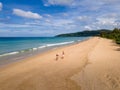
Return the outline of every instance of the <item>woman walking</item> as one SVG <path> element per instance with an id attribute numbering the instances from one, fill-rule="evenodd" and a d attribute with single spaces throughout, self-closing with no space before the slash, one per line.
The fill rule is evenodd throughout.
<path id="1" fill-rule="evenodd" d="M 62 51 L 62 55 L 61 59 L 64 59 L 64 55 L 65 55 L 64 51 Z"/>

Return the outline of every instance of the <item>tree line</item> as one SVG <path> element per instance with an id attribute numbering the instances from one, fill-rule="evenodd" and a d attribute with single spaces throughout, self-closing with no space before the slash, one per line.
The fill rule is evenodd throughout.
<path id="1" fill-rule="evenodd" d="M 104 31 L 100 33 L 100 36 L 104 38 L 112 39 L 118 44 L 120 44 L 120 29 L 119 28 L 115 28 L 111 31 L 110 32 L 106 32 Z"/>

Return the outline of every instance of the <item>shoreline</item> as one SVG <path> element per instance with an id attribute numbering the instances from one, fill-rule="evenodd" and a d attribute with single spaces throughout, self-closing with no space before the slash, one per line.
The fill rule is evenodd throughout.
<path id="1" fill-rule="evenodd" d="M 26 50 L 16 51 L 8 53 L 7 53 L 0 55 L 0 68 L 3 67 L 4 67 L 10 64 L 14 63 L 19 62 L 28 58 L 30 58 L 41 54 L 46 53 L 55 49 L 63 48 L 64 47 L 69 46 L 83 42 L 90 39 L 92 37 L 88 37 L 82 40 L 74 41 L 72 41 L 61 43 L 59 44 L 61 45 L 46 46 L 48 47 L 44 46 L 46 47 L 40 46 L 44 48 L 35 47 L 37 48 L 31 48 Z"/>
<path id="2" fill-rule="evenodd" d="M 13 55 L 19 53 L 33 51 L 46 48 L 57 46 L 61 46 L 73 43 L 79 41 L 85 40 L 86 38 L 90 38 L 88 37 L 75 37 L 71 38 L 73 37 L 69 37 L 63 38 L 64 37 L 59 38 L 49 37 L 51 38 L 46 37 L 42 38 L 35 38 L 34 40 L 30 38 L 27 38 L 27 39 L 31 44 L 35 41 L 36 43 L 33 45 L 28 45 L 29 43 L 24 42 L 27 40 L 25 39 L 21 37 L 22 38 L 13 38 L 13 39 L 17 39 L 18 40 L 14 41 L 15 46 L 16 45 L 16 43 L 19 48 L 14 47 L 16 48 L 14 49 L 15 48 L 11 46 L 13 45 L 9 45 L 9 44 L 10 43 L 14 43 L 13 42 L 11 38 L 9 41 L 10 42 L 8 43 L 7 40 L 8 39 L 10 38 L 7 38 L 6 37 L 5 42 L 1 42 L 5 39 L 3 39 L 2 41 L 0 37 L 1 44 L 1 48 L 2 48 L 4 49 L 0 51 L 0 57 L 9 55 Z M 3 46 L 6 45 L 6 47 L 6 48 L 4 47 Z M 24 45 L 24 47 L 21 46 Z M 11 47 L 12 48 L 12 49 L 9 48 Z M 7 45 L 6 44 L 4 43 L 7 43 Z M 7 48 L 8 48 L 8 50 L 6 49 Z M 9 47 L 7 46 L 10 46 L 10 47 Z"/>
<path id="3" fill-rule="evenodd" d="M 49 51 L 20 61 L 6 66 L 7 67 L 0 68 L 0 90 L 119 90 L 120 88 L 120 70 L 119 72 L 120 64 L 119 66 L 120 61 L 119 58 L 120 54 L 117 50 L 119 47 L 110 40 L 97 37 L 94 37 L 79 43 L 72 45 L 62 47 L 54 49 Z M 56 53 L 57 53 L 61 56 L 61 51 L 65 51 L 65 56 L 62 60 L 60 56 L 56 62 L 55 57 Z"/>

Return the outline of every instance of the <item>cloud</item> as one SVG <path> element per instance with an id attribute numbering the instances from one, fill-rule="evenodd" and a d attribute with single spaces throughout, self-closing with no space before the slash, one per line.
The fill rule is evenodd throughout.
<path id="1" fill-rule="evenodd" d="M 54 5 L 59 5 L 70 6 L 74 4 L 74 0 L 46 0 L 45 5 L 44 3 L 45 6 Z"/>
<path id="2" fill-rule="evenodd" d="M 110 8 L 112 6 L 113 7 L 117 5 L 118 6 L 119 6 L 120 0 L 92 0 L 91 2 L 88 0 L 43 0 L 45 6 L 56 5 L 66 6 L 73 7 L 73 6 L 76 7 L 80 8 L 79 7 L 81 8 L 82 7 L 85 9 L 92 10 L 90 11 L 95 11 L 101 9 L 104 5 L 106 7 L 107 6 L 108 8 L 110 4 Z"/>
<path id="3" fill-rule="evenodd" d="M 2 9 L 3 5 L 0 1 L 0 12 Z"/>
<path id="4" fill-rule="evenodd" d="M 49 36 L 54 35 L 54 31 L 53 28 L 50 28 L 48 31 L 48 27 L 41 27 L 36 25 L 32 25 L 35 23 L 31 24 L 27 23 L 29 24 L 6 24 L 0 23 L 0 34 L 1 32 L 0 36 L 28 36 L 26 37 L 31 36 Z"/>
<path id="5" fill-rule="evenodd" d="M 36 19 L 41 19 L 43 17 L 38 14 L 39 13 L 34 13 L 30 11 L 26 11 L 19 9 L 13 9 L 13 14 L 14 14 L 18 16 L 27 18 Z"/>
<path id="6" fill-rule="evenodd" d="M 29 27 L 33 27 L 33 26 L 26 24 L 8 24 L 0 23 L 0 28 L 5 28 L 3 27 L 12 28 L 24 28 Z"/>
<path id="7" fill-rule="evenodd" d="M 91 23 L 84 27 L 84 28 L 88 29 L 87 28 L 89 29 L 89 26 L 92 30 L 99 29 L 112 29 L 119 26 L 120 24 L 120 19 L 118 18 L 119 17 L 114 14 L 109 15 L 111 14 L 106 15 L 108 14 L 105 14 L 105 15 L 97 17 L 96 16 L 96 20 L 92 21 Z"/>
<path id="8" fill-rule="evenodd" d="M 46 22 L 47 23 L 43 23 L 49 26 L 61 28 L 59 27 L 68 27 L 68 25 L 72 25 L 70 24 L 75 23 L 71 20 L 63 19 L 51 19 L 53 20 L 47 19 Z"/>
<path id="9" fill-rule="evenodd" d="M 120 0 L 101 0 L 101 2 L 103 2 L 111 4 L 115 4 L 120 2 Z"/>
<path id="10" fill-rule="evenodd" d="M 108 14 L 104 14 L 100 16 L 95 20 L 97 20 L 96 24 L 103 26 L 111 26 L 116 27 L 119 22 L 120 24 L 120 18 L 119 20 L 120 15 L 115 13 L 106 13 Z"/>
<path id="11" fill-rule="evenodd" d="M 114 18 L 99 18 L 97 19 L 99 24 L 104 25 L 113 25 L 115 23 L 116 19 Z"/>
<path id="12" fill-rule="evenodd" d="M 42 16 L 38 14 L 39 11 L 35 13 L 34 13 L 30 11 L 26 11 L 19 9 L 13 9 L 13 14 L 18 16 L 28 18 L 33 18 L 31 19 L 27 19 L 21 18 L 23 19 L 16 19 L 19 17 L 11 17 L 14 15 L 11 15 L 9 20 L 7 20 L 8 22 L 1 20 L 1 23 L 4 23 L 0 25 L 1 32 L 3 30 L 11 29 L 11 31 L 14 30 L 17 34 L 21 33 L 21 36 L 24 32 L 28 32 L 25 34 L 29 34 L 32 35 L 32 33 L 37 34 L 43 34 L 45 35 L 50 32 L 53 31 L 52 35 L 58 34 L 61 33 L 76 32 L 84 30 L 88 30 L 107 29 L 111 29 L 111 30 L 115 27 L 119 26 L 120 28 L 120 11 L 119 13 L 120 4 L 119 6 L 120 0 L 92 0 L 90 3 L 90 0 L 43 0 L 43 4 L 49 7 L 41 8 L 42 14 Z M 37 5 L 34 7 L 32 7 L 32 11 L 33 10 L 37 7 Z M 49 9 L 50 11 L 46 10 Z M 55 6 L 55 8 L 52 7 Z M 65 8 L 63 8 L 64 5 Z M 25 8 L 28 9 L 30 8 Z M 61 7 L 62 6 L 62 9 Z M 46 8 L 48 9 L 45 9 Z M 3 15 L 4 17 L 4 14 Z M 5 17 L 6 19 L 6 16 Z M 41 18 L 43 19 L 40 19 Z M 15 31 L 16 30 L 18 31 Z M 22 30 L 24 31 L 21 31 Z"/>
<path id="13" fill-rule="evenodd" d="M 45 17 L 53 17 L 49 14 L 44 14 Z"/>
<path id="14" fill-rule="evenodd" d="M 92 19 L 88 16 L 79 16 L 78 15 L 77 20 L 87 22 Z"/>
<path id="15" fill-rule="evenodd" d="M 93 29 L 89 26 L 84 26 L 85 29 L 89 30 Z"/>

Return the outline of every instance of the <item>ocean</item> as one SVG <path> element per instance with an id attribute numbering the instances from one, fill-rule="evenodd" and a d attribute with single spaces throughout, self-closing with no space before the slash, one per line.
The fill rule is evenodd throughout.
<path id="1" fill-rule="evenodd" d="M 24 59 L 26 57 L 34 55 L 38 53 L 41 53 L 48 50 L 53 49 L 57 47 L 64 46 L 62 45 L 67 45 L 82 41 L 90 37 L 0 37 L 0 65 L 1 65 L 15 61 L 22 59 Z"/>

